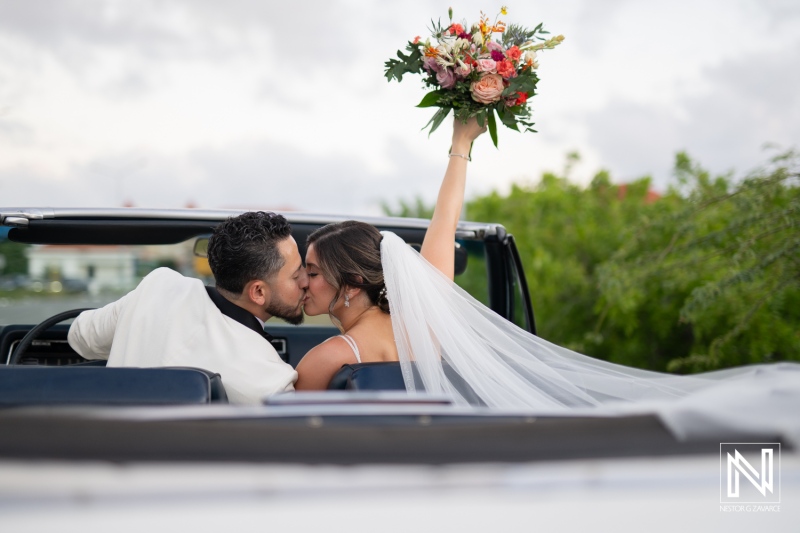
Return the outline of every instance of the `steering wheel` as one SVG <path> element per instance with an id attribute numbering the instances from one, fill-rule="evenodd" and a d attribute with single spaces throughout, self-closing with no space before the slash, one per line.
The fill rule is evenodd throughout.
<path id="1" fill-rule="evenodd" d="M 57 314 L 46 319 L 30 330 L 22 339 L 14 351 L 9 360 L 9 365 L 17 365 L 34 340 L 42 333 L 51 327 L 63 321 L 77 316 L 84 311 L 92 310 L 95 308 L 83 308 L 70 310 Z"/>

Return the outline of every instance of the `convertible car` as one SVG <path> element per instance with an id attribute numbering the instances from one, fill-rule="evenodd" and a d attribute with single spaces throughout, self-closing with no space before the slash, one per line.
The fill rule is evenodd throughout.
<path id="1" fill-rule="evenodd" d="M 457 407 L 443 396 L 405 394 L 398 364 L 345 365 L 324 393 L 286 393 L 265 398 L 262 406 L 238 406 L 227 403 L 225 377 L 203 368 L 105 368 L 101 362 L 86 362 L 66 344 L 67 321 L 82 310 L 103 306 L 131 290 L 151 270 L 165 266 L 214 284 L 205 255 L 208 236 L 218 223 L 239 212 L 198 210 L 0 208 L 0 266 L 21 282 L 0 286 L 0 526 L 4 530 L 139 531 L 145 527 L 209 530 L 232 525 L 241 530 L 267 529 L 380 531 L 453 527 L 467 532 L 499 527 L 569 529 L 603 526 L 617 530 L 748 529 L 753 526 L 788 530 L 800 522 L 800 459 L 794 447 L 797 437 L 775 430 L 760 432 L 710 431 L 698 436 L 677 435 L 657 414 L 546 416 L 532 412 Z M 530 295 L 513 237 L 499 224 L 461 222 L 457 230 L 456 282 L 502 317 L 536 334 Z M 777 482 L 757 510 L 723 497 L 726 474 L 722 443 L 767 443 L 775 459 Z M 266 324 L 278 353 L 294 367 L 310 348 L 338 332 L 327 319 L 296 326 L 274 321 Z M 425 219 L 361 218 L 383 230 L 392 230 L 412 246 L 420 246 L 427 227 Z M 341 217 L 286 213 L 302 253 L 308 233 Z M 773 501 L 776 487 L 784 500 Z"/>

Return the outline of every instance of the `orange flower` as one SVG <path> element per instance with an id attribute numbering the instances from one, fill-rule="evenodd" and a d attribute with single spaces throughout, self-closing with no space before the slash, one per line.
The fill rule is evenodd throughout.
<path id="1" fill-rule="evenodd" d="M 431 57 L 435 58 L 439 55 L 437 49 L 432 46 L 427 46 L 424 52 L 424 56 L 427 57 Z"/>
<path id="2" fill-rule="evenodd" d="M 518 97 L 517 98 L 514 104 L 515 106 L 521 105 L 526 103 L 528 98 L 528 94 L 525 92 L 517 92 Z"/>
<path id="3" fill-rule="evenodd" d="M 496 63 L 496 70 L 503 78 L 508 79 L 517 76 L 516 71 L 511 61 L 506 60 L 502 60 Z"/>
<path id="4" fill-rule="evenodd" d="M 413 44 L 418 44 L 421 38 L 420 36 L 416 36 L 413 40 Z"/>
<path id="5" fill-rule="evenodd" d="M 463 26 L 457 23 L 453 23 L 447 31 L 452 34 L 456 35 L 457 36 L 465 32 Z"/>
<path id="6" fill-rule="evenodd" d="M 481 15 L 480 19 L 479 26 L 481 32 L 484 36 L 490 34 L 492 31 L 492 27 L 487 16 L 481 11 Z"/>
<path id="7" fill-rule="evenodd" d="M 514 61 L 519 61 L 520 57 L 521 57 L 522 53 L 518 46 L 515 45 L 511 47 L 506 51 L 507 58 L 508 57 Z"/>

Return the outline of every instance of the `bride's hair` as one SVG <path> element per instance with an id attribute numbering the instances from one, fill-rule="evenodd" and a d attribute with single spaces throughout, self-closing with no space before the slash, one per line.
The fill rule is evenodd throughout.
<path id="1" fill-rule="evenodd" d="M 360 288 L 364 291 L 370 302 L 385 313 L 389 313 L 389 304 L 386 294 L 380 251 L 382 236 L 374 226 L 359 221 L 346 221 L 327 225 L 310 234 L 307 240 L 307 246 L 314 245 L 319 263 L 319 267 L 324 278 L 337 292 L 337 297 L 330 303 L 330 311 L 346 287 Z"/>

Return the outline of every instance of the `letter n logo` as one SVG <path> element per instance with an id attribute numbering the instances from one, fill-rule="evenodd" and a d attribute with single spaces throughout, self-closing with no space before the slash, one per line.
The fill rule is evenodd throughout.
<path id="1" fill-rule="evenodd" d="M 780 443 L 720 443 L 721 503 L 780 503 Z M 775 471 L 776 464 L 778 468 L 777 477 Z"/>

